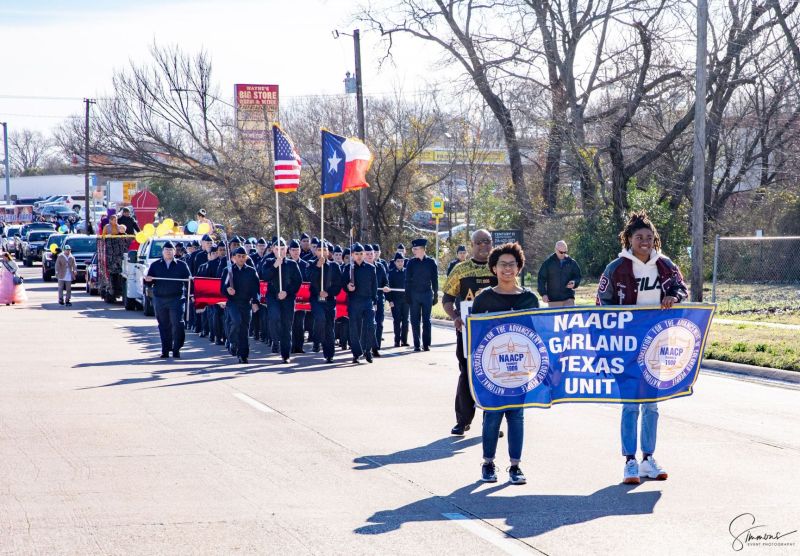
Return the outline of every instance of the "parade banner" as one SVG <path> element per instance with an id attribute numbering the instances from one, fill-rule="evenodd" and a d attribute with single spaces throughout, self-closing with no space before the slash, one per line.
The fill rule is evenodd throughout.
<path id="1" fill-rule="evenodd" d="M 715 306 L 707 304 L 683 304 L 670 309 L 657 307 L 611 306 L 542 309 L 468 316 L 466 320 L 469 350 L 468 360 L 471 391 L 478 407 L 488 411 L 531 407 L 548 408 L 554 404 L 571 402 L 634 403 L 654 402 L 692 394 Z"/>
<path id="2" fill-rule="evenodd" d="M 218 303 L 223 303 L 227 302 L 227 298 L 220 293 L 220 278 L 207 278 L 197 277 L 193 279 L 194 287 L 194 301 L 196 309 L 201 309 L 209 305 L 214 305 Z"/>

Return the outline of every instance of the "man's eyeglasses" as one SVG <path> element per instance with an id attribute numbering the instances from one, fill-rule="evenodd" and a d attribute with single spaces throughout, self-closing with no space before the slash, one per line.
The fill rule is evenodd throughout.
<path id="1" fill-rule="evenodd" d="M 569 253 L 566 251 L 558 251 L 559 254 L 563 255 L 567 255 Z"/>
<path id="2" fill-rule="evenodd" d="M 477 245 L 489 245 L 493 242 L 492 241 L 491 239 L 478 239 L 480 240 L 476 240 L 472 243 L 474 243 Z"/>

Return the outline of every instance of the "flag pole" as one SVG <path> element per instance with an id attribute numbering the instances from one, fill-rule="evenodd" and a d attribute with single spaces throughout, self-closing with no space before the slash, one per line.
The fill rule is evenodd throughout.
<path id="1" fill-rule="evenodd" d="M 324 227 L 324 214 L 325 198 L 323 195 L 321 198 L 321 223 L 320 230 L 320 258 L 325 257 L 325 250 Z M 321 273 L 320 296 L 324 289 L 324 268 L 327 261 L 325 258 L 321 267 Z"/>
<path id="2" fill-rule="evenodd" d="M 276 189 L 275 193 L 276 199 L 276 219 L 277 237 L 278 253 L 277 258 L 280 258 L 281 248 L 280 242 L 281 240 L 280 226 L 279 211 L 279 193 Z M 282 261 L 278 268 L 279 274 L 279 291 L 283 291 L 282 286 Z"/>

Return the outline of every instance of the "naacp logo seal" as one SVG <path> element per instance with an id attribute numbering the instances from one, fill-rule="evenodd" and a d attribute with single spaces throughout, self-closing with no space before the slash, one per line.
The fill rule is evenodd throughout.
<path id="1" fill-rule="evenodd" d="M 698 326 L 694 323 L 686 319 L 667 319 L 653 326 L 644 337 L 637 360 L 646 381 L 655 388 L 664 389 L 672 388 L 680 383 L 691 371 L 699 359 L 702 334 Z"/>
<path id="2" fill-rule="evenodd" d="M 545 344 L 534 330 L 526 326 L 517 324 L 504 324 L 493 327 L 485 336 L 473 354 L 473 369 L 475 378 L 491 393 L 502 396 L 516 396 L 527 393 L 542 383 L 548 372 L 549 360 Z"/>

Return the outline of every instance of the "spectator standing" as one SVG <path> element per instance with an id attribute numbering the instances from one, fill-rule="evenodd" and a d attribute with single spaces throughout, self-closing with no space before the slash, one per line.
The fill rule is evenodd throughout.
<path id="1" fill-rule="evenodd" d="M 563 240 L 556 243 L 555 250 L 541 265 L 538 275 L 538 291 L 544 301 L 551 308 L 556 307 L 575 306 L 575 289 L 579 286 L 581 279 L 581 270 L 577 262 L 568 255 L 568 246 Z"/>
<path id="2" fill-rule="evenodd" d="M 135 218 L 131 216 L 131 212 L 128 207 L 124 207 L 121 212 L 121 215 L 118 219 L 118 225 L 124 225 L 127 233 L 130 234 L 135 234 L 141 230 Z"/>
<path id="3" fill-rule="evenodd" d="M 77 277 L 77 268 L 76 261 L 72 254 L 71 246 L 67 243 L 64 247 L 62 252 L 59 253 L 55 264 L 55 274 L 58 281 L 58 303 L 61 305 L 71 306 L 71 286 Z"/>

